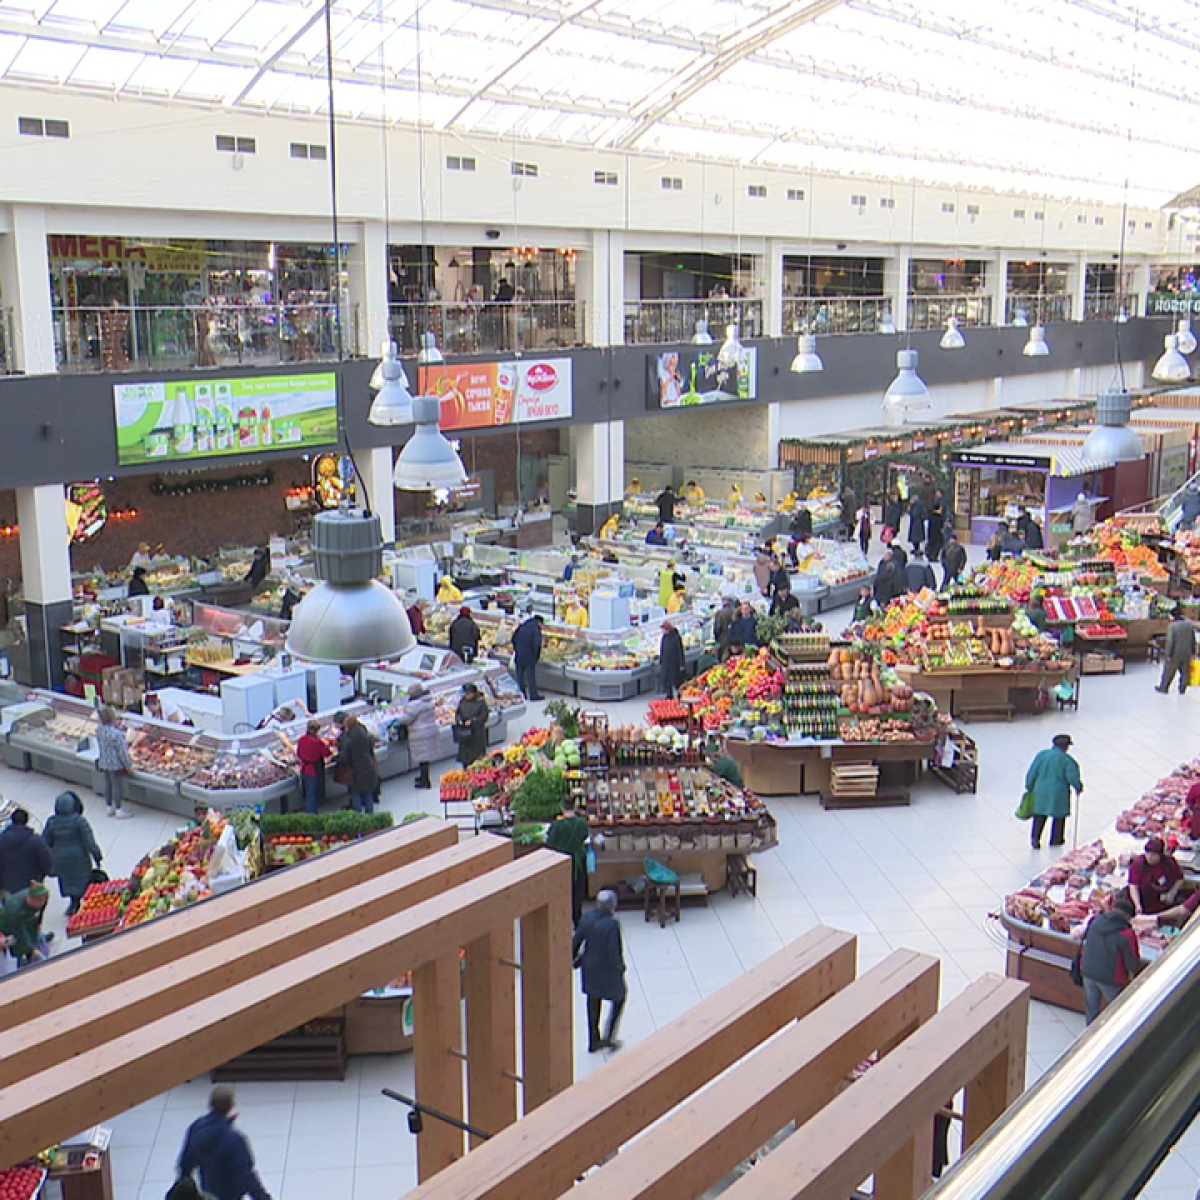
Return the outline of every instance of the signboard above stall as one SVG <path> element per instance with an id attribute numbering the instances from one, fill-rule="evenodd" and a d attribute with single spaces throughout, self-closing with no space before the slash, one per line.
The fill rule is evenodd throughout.
<path id="1" fill-rule="evenodd" d="M 441 402 L 440 427 L 444 432 L 570 419 L 573 409 L 572 363 L 568 357 L 511 361 L 429 365 L 418 367 L 418 387 L 421 394 L 437 396 Z"/>
<path id="2" fill-rule="evenodd" d="M 745 347 L 737 363 L 728 367 L 718 365 L 718 347 L 714 344 L 702 346 L 684 346 L 647 357 L 648 383 L 647 401 L 650 408 L 671 409 L 688 406 L 754 399 L 757 393 L 757 349 Z"/>
<path id="3" fill-rule="evenodd" d="M 169 382 L 147 382 L 115 385 L 113 389 L 117 431 L 118 460 L 122 465 L 178 462 L 277 449 L 295 451 L 330 445 L 338 440 L 336 376 L 332 371 L 289 375 L 268 375 L 238 378 L 173 379 Z"/>

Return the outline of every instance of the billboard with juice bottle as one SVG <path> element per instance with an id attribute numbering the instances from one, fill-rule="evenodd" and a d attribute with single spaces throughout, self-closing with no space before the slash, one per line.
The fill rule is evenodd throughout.
<path id="1" fill-rule="evenodd" d="M 441 402 L 440 428 L 447 431 L 472 429 L 568 418 L 573 414 L 572 362 L 569 357 L 461 364 L 438 364 L 418 368 L 418 386 L 421 394 L 437 396 Z"/>
<path id="2" fill-rule="evenodd" d="M 179 462 L 266 449 L 297 450 L 328 445 L 337 442 L 337 383 L 332 371 L 304 374 L 121 384 L 113 387 L 119 461 L 122 465 Z"/>

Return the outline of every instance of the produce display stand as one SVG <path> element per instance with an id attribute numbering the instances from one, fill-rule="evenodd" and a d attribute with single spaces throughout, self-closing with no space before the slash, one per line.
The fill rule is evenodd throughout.
<path id="1" fill-rule="evenodd" d="M 115 1200 L 108 1129 L 97 1127 L 87 1136 L 103 1143 L 99 1145 L 90 1140 L 87 1144 L 61 1147 L 67 1157 L 61 1165 L 52 1165 L 47 1172 L 47 1184 L 42 1193 L 43 1200 L 58 1196 L 62 1200 Z"/>
<path id="2" fill-rule="evenodd" d="M 1002 717 L 1009 720 L 1015 713 L 1033 710 L 1031 699 L 1042 686 L 1051 687 L 1065 680 L 1073 682 L 1077 668 L 1075 661 L 1065 659 L 1009 666 L 983 666 L 951 670 L 926 671 L 901 665 L 896 668 L 914 690 L 927 694 L 935 701 L 939 710 L 962 720 Z"/>
<path id="3" fill-rule="evenodd" d="M 347 1054 L 344 1015 L 318 1018 L 212 1069 L 209 1076 L 214 1083 L 313 1081 L 340 1081 L 346 1078 Z"/>
<path id="4" fill-rule="evenodd" d="M 411 1051 L 414 1044 L 413 995 L 412 985 L 402 986 L 389 985 L 385 988 L 367 992 L 344 1006 L 344 1033 L 346 1052 L 349 1057 L 371 1054 L 396 1054 Z"/>

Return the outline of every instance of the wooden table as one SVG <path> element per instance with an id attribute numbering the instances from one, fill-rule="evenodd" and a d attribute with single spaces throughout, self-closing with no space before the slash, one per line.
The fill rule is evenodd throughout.
<path id="1" fill-rule="evenodd" d="M 1076 665 L 1070 660 L 1059 660 L 1052 663 L 1041 663 L 1027 667 L 982 666 L 943 671 L 923 672 L 916 668 L 901 666 L 896 669 L 914 690 L 927 693 L 933 698 L 940 712 L 968 716 L 974 710 L 991 710 L 1032 711 L 1032 698 L 1021 693 L 1035 693 L 1042 684 L 1051 687 L 1073 674 Z"/>
<path id="2" fill-rule="evenodd" d="M 935 753 L 934 743 L 912 742 L 874 743 L 822 742 L 814 741 L 792 744 L 747 741 L 726 738 L 725 751 L 740 765 L 746 789 L 759 795 L 793 795 L 805 793 L 821 794 L 830 792 L 832 764 L 839 762 L 875 762 L 882 765 L 897 764 L 896 769 L 890 773 L 910 784 L 918 780 L 924 765 Z"/>

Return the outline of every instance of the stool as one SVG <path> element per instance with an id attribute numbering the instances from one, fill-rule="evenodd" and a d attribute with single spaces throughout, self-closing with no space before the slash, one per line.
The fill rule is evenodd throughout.
<path id="1" fill-rule="evenodd" d="M 657 914 L 660 927 L 664 927 L 669 920 L 681 921 L 681 891 L 679 875 L 668 867 L 650 858 L 643 859 L 645 885 L 644 900 L 644 920 L 650 921 L 655 902 L 657 902 Z M 670 912 L 670 906 L 673 899 L 674 912 Z"/>
<path id="2" fill-rule="evenodd" d="M 737 896 L 741 891 L 756 897 L 757 893 L 757 869 L 744 854 L 729 854 L 726 863 L 726 883 L 731 897 Z"/>

